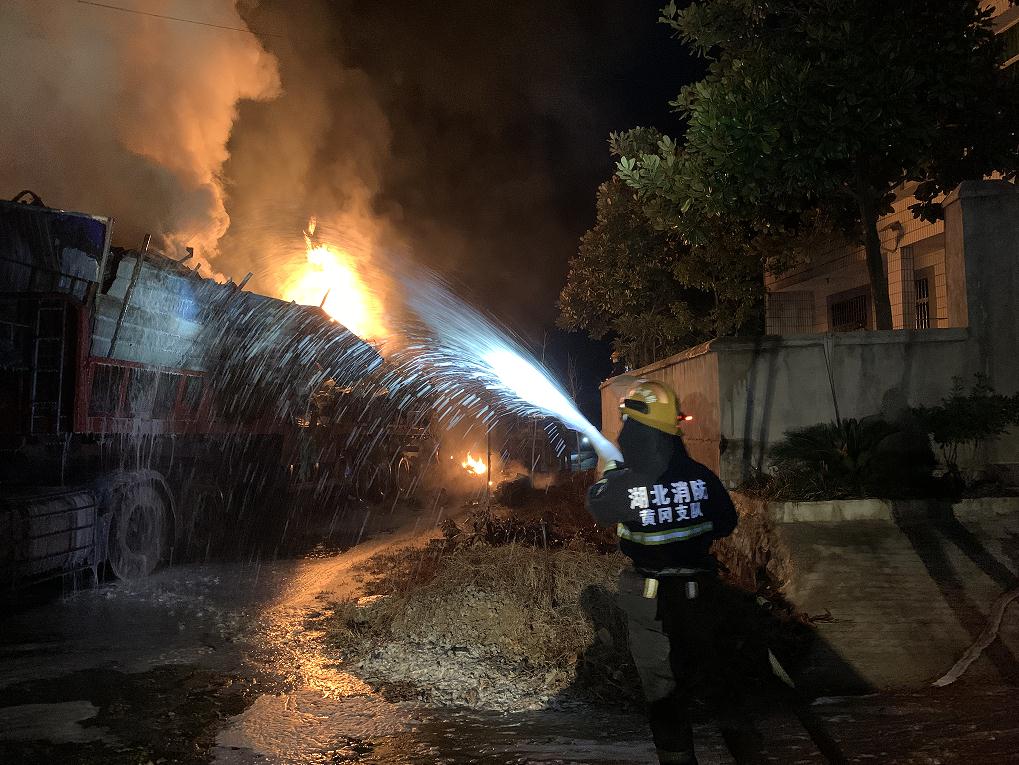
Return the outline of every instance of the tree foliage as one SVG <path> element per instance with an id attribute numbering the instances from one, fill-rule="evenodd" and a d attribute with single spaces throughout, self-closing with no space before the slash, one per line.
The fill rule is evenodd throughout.
<path id="1" fill-rule="evenodd" d="M 615 177 L 598 187 L 596 225 L 582 236 L 577 254 L 571 261 L 567 283 L 560 296 L 560 325 L 569 330 L 585 329 L 596 339 L 612 336 L 615 349 L 634 368 L 719 335 L 733 334 L 760 319 L 763 288 L 761 267 L 745 256 L 734 232 L 719 232 L 709 245 L 690 247 L 674 228 L 653 225 L 635 191 Z M 657 140 L 658 135 L 653 131 L 641 130 L 632 140 Z"/>
<path id="2" fill-rule="evenodd" d="M 940 216 L 939 197 L 962 181 L 998 172 L 1011 179 L 1019 163 L 1019 85 L 998 68 L 1003 46 L 977 0 L 697 0 L 681 11 L 671 1 L 660 17 L 689 46 L 712 61 L 706 78 L 683 88 L 673 105 L 687 122 L 681 141 L 661 135 L 650 150 L 623 150 L 616 174 L 639 193 L 646 212 L 661 225 L 672 226 L 694 245 L 708 242 L 722 221 L 729 228 L 744 225 L 767 235 L 798 231 L 806 213 L 821 217 L 864 245 L 879 328 L 891 329 L 891 316 L 877 227 L 878 216 L 889 211 L 896 187 L 913 182 L 913 214 L 930 220 Z"/>

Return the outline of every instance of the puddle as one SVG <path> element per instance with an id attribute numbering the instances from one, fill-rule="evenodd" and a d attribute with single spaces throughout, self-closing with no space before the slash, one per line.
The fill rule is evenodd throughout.
<path id="1" fill-rule="evenodd" d="M 286 694 L 261 696 L 243 713 L 233 720 L 218 736 L 214 762 L 259 762 L 290 763 L 344 762 L 364 761 L 362 757 L 372 752 L 376 742 L 409 729 L 418 723 L 409 709 L 389 704 L 374 696 L 325 697 L 317 690 L 311 688 Z M 243 752 L 250 756 L 246 761 L 242 757 Z"/>
<path id="2" fill-rule="evenodd" d="M 208 762 L 217 732 L 229 720 L 242 712 L 257 695 L 248 683 L 237 678 L 194 667 L 176 665 L 133 674 L 97 668 L 58 677 L 23 682 L 0 689 L 0 761 L 14 763 L 104 763 L 187 762 Z"/>
<path id="3" fill-rule="evenodd" d="M 485 714 L 468 710 L 442 711 L 422 708 L 410 703 L 390 704 L 372 695 L 330 699 L 311 689 L 296 693 L 261 697 L 219 735 L 213 761 L 216 765 L 326 763 L 385 763 L 389 765 L 515 765 L 525 763 L 586 763 L 604 765 L 642 765 L 656 762 L 645 722 L 636 716 L 601 713 L 548 711 L 513 714 Z"/>
<path id="4" fill-rule="evenodd" d="M 0 729 L 5 739 L 16 741 L 49 740 L 55 743 L 78 743 L 111 738 L 106 730 L 100 727 L 84 727 L 81 723 L 96 717 L 99 711 L 98 707 L 87 701 L 70 701 L 48 704 L 26 704 L 8 707 L 0 707 Z"/>

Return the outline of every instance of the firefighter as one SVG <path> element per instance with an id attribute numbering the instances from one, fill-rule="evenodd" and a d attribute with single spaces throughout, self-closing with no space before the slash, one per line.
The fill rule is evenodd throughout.
<path id="1" fill-rule="evenodd" d="M 630 648 L 641 682 L 660 763 L 695 763 L 689 707 L 693 690 L 712 685 L 726 669 L 717 638 L 725 616 L 725 590 L 717 578 L 718 564 L 709 551 L 712 542 L 733 532 L 738 520 L 732 500 L 717 475 L 688 455 L 680 434 L 681 414 L 675 393 L 660 382 L 640 381 L 619 404 L 623 423 L 618 442 L 625 463 L 609 463 L 603 477 L 588 492 L 588 509 L 599 524 L 616 525 L 620 549 L 633 563 L 621 573 L 618 602 L 627 615 Z"/>

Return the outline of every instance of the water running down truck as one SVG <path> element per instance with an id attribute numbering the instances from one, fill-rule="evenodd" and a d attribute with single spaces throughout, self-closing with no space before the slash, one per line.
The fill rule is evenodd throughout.
<path id="1" fill-rule="evenodd" d="M 200 277 L 198 270 L 144 246 L 135 251 L 111 246 L 112 219 L 48 208 L 29 191 L 0 204 L 0 589 L 73 572 L 95 572 L 106 563 L 118 577 L 143 577 L 164 561 L 207 548 L 217 528 L 235 535 L 253 534 L 269 515 L 290 512 L 295 488 L 314 480 L 314 499 L 322 503 L 347 492 L 359 472 L 351 457 L 355 437 L 349 414 L 365 408 L 357 396 L 358 385 L 383 363 L 377 351 L 316 307 L 301 306 L 245 291 L 242 286 Z M 322 386 L 347 395 L 328 420 L 308 415 Z M 402 446 L 386 445 L 398 467 Z"/>

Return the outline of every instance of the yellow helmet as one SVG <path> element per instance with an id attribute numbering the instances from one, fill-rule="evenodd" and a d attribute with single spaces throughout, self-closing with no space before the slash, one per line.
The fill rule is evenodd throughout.
<path id="1" fill-rule="evenodd" d="M 620 402 L 620 414 L 631 418 L 643 424 L 673 436 L 679 433 L 679 424 L 684 415 L 680 412 L 678 399 L 675 393 L 665 385 L 656 381 L 645 380 L 637 384 Z"/>

